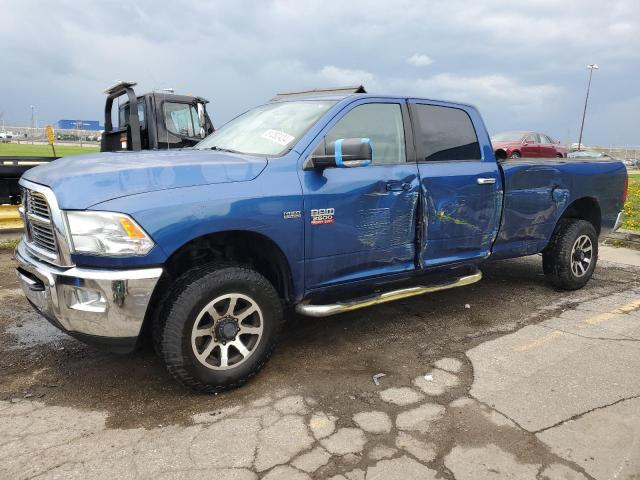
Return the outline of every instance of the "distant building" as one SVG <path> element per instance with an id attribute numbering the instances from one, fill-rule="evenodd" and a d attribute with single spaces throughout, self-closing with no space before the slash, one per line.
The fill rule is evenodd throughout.
<path id="1" fill-rule="evenodd" d="M 58 121 L 56 125 L 57 129 L 85 130 L 99 131 L 104 129 L 97 120 L 79 120 L 63 119 Z"/>

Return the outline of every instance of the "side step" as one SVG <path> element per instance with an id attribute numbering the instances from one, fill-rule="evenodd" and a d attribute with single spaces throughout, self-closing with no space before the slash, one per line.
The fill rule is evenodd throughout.
<path id="1" fill-rule="evenodd" d="M 451 282 L 429 286 L 419 286 L 406 288 L 387 292 L 346 302 L 341 302 L 333 304 L 321 305 L 313 305 L 306 303 L 301 303 L 296 306 L 296 312 L 303 315 L 315 317 L 323 317 L 389 302 L 415 296 L 468 285 L 478 282 L 482 279 L 482 273 L 478 270 L 476 273 L 458 278 Z"/>

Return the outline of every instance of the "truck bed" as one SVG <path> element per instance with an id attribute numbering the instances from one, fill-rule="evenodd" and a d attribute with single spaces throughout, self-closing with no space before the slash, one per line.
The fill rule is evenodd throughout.
<path id="1" fill-rule="evenodd" d="M 525 158 L 527 159 L 511 159 L 500 162 L 504 190 L 503 201 L 503 212 L 498 235 L 492 250 L 492 259 L 508 258 L 538 253 L 547 245 L 557 221 L 568 206 L 578 199 L 593 199 L 594 210 L 600 208 L 602 223 L 599 233 L 605 233 L 613 228 L 617 214 L 622 208 L 620 194 L 623 190 L 626 179 L 626 169 L 623 162 L 607 159 Z"/>

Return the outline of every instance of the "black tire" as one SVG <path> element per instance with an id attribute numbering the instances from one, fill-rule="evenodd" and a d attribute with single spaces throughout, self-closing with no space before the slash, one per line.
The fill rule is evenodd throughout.
<path id="1" fill-rule="evenodd" d="M 513 159 L 517 159 L 521 158 L 521 156 L 520 152 L 516 151 L 514 151 L 513 153 L 512 151 L 510 158 Z"/>
<path id="2" fill-rule="evenodd" d="M 154 328 L 154 336 L 160 352 L 160 357 L 170 374 L 181 384 L 198 392 L 215 393 L 238 387 L 257 374 L 271 356 L 283 325 L 282 303 L 273 285 L 262 275 L 246 267 L 223 265 L 208 265 L 190 271 L 179 278 L 166 300 L 165 305 Z M 232 345 L 244 334 L 236 332 L 234 341 L 228 340 L 225 351 L 229 353 L 229 366 L 224 370 L 221 357 L 217 366 L 206 366 L 196 355 L 197 345 L 193 345 L 192 333 L 200 326 L 200 316 L 216 307 L 206 309 L 213 300 L 228 295 L 247 296 L 259 309 L 259 325 L 262 331 L 246 358 Z M 219 325 L 223 320 L 233 323 L 233 317 L 217 315 L 218 321 L 211 315 L 208 321 L 213 325 Z M 222 357 L 222 343 L 214 342 L 213 334 L 205 339 L 216 344 Z M 232 354 L 242 359 L 237 366 L 231 365 Z M 211 328 L 212 332 L 216 331 L 214 326 L 201 329 Z M 198 326 L 193 327 L 197 319 Z M 236 325 L 243 325 L 241 320 Z"/>
<path id="3" fill-rule="evenodd" d="M 582 288 L 590 279 L 596 266 L 598 257 L 598 237 L 594 226 L 587 221 L 575 219 L 561 219 L 557 224 L 550 243 L 543 253 L 543 271 L 555 287 L 564 290 L 576 290 Z M 584 252 L 578 245 L 578 240 L 584 243 Z M 579 259 L 582 254 L 583 260 Z M 584 240 L 587 236 L 588 241 Z"/>

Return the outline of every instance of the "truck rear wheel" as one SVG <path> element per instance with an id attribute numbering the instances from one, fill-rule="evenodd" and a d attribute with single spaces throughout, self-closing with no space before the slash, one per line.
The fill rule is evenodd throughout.
<path id="1" fill-rule="evenodd" d="M 283 323 L 283 314 L 281 302 L 275 289 L 265 277 L 248 268 L 233 266 L 208 266 L 189 271 L 179 279 L 168 298 L 163 312 L 154 332 L 161 357 L 170 374 L 183 385 L 200 392 L 215 393 L 240 386 L 259 371 L 269 358 L 274 348 Z"/>
<path id="2" fill-rule="evenodd" d="M 598 237 L 595 229 L 592 224 L 584 220 L 572 219 L 562 219 L 558 223 L 548 247 L 543 253 L 543 268 L 544 272 L 556 287 L 565 290 L 575 290 L 583 287 L 590 279 L 596 266 L 598 255 Z"/>

